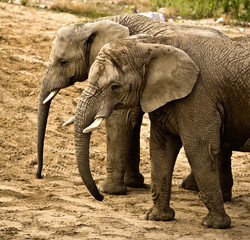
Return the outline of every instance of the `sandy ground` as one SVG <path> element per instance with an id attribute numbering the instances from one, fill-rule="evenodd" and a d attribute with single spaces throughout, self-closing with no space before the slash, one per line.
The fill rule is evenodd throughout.
<path id="1" fill-rule="evenodd" d="M 189 167 L 183 151 L 179 155 L 174 173 L 171 205 L 176 211 L 175 221 L 169 222 L 145 221 L 145 213 L 152 205 L 151 196 L 148 187 L 150 183 L 150 169 L 148 149 L 149 127 L 149 122 L 146 116 L 142 127 L 141 170 L 145 177 L 146 187 L 139 189 L 128 189 L 128 194 L 123 196 L 113 196 L 105 194 L 105 200 L 100 203 L 94 200 L 87 191 L 80 178 L 76 167 L 73 140 L 73 126 L 66 128 L 61 126 L 63 122 L 73 115 L 75 107 L 84 84 L 78 84 L 67 89 L 62 90 L 53 102 L 50 113 L 45 143 L 44 157 L 46 178 L 41 180 L 36 179 L 35 174 L 37 168 L 36 145 L 37 103 L 40 83 L 48 60 L 52 41 L 58 29 L 65 24 L 79 20 L 76 16 L 63 13 L 56 13 L 30 8 L 0 3 L 0 177 L 0 239 L 134 239 L 249 239 L 250 233 L 250 153 L 233 153 L 233 171 L 234 179 L 233 198 L 231 202 L 225 204 L 225 208 L 232 219 L 232 225 L 230 229 L 222 230 L 206 229 L 201 226 L 201 221 L 207 211 L 198 197 L 197 193 L 181 189 L 180 184 L 184 176 L 188 175 Z M 99 183 L 105 178 L 105 130 L 103 126 L 98 131 L 94 132 L 91 145 L 91 166 L 94 178 Z M 216 27 L 233 36 L 242 34 L 238 27 L 231 29 L 220 25 Z M 195 24 L 207 24 L 214 25 L 214 20 L 209 21 L 191 22 Z M 243 34 L 250 33 L 247 28 Z"/>

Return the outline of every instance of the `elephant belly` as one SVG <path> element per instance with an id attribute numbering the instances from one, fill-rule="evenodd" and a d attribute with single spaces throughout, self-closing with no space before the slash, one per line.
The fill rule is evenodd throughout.
<path id="1" fill-rule="evenodd" d="M 231 99 L 226 103 L 228 104 L 224 104 L 225 108 L 224 115 L 224 123 L 222 129 L 222 140 L 228 144 L 229 144 L 229 148 L 235 151 L 243 151 L 247 152 L 250 151 L 250 107 L 248 102 L 244 99 L 238 98 L 237 100 L 237 104 Z"/>

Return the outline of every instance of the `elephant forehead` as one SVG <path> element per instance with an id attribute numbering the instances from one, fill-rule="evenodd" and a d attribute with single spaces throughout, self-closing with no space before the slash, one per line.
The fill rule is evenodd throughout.
<path id="1" fill-rule="evenodd" d="M 53 56 L 57 58 L 70 58 L 75 56 L 76 51 L 76 47 L 74 42 L 70 40 L 71 41 L 67 41 L 60 39 L 62 38 L 57 38 L 53 41 L 52 50 Z"/>
<path id="2" fill-rule="evenodd" d="M 58 32 L 57 31 L 57 35 L 56 38 L 60 39 L 62 41 L 70 41 L 74 33 L 74 29 L 73 26 L 65 26 L 61 28 L 60 28 Z"/>
<path id="3" fill-rule="evenodd" d="M 58 32 L 56 37 L 62 41 L 64 41 L 68 42 L 73 41 L 77 42 L 86 41 L 90 35 L 91 34 L 90 30 L 85 26 L 87 25 L 82 23 L 80 24 L 76 24 L 78 23 L 74 24 L 73 24 L 60 28 Z"/>
<path id="4" fill-rule="evenodd" d="M 119 74 L 115 66 L 109 61 L 104 61 L 106 62 L 96 60 L 91 67 L 89 75 L 89 78 L 91 82 L 98 85 L 99 87 L 104 88 L 110 84 L 118 80 L 119 78 Z"/>

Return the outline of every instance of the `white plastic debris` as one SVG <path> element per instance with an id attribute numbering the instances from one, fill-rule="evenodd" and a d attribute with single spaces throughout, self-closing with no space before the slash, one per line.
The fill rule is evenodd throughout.
<path id="1" fill-rule="evenodd" d="M 154 12 L 145 12 L 143 13 L 138 13 L 138 14 L 149 17 L 155 19 L 163 21 L 165 21 L 165 18 L 163 14 L 162 13 Z"/>
<path id="2" fill-rule="evenodd" d="M 221 17 L 215 21 L 217 22 L 215 23 L 220 23 L 224 22 L 224 18 L 222 17 Z"/>

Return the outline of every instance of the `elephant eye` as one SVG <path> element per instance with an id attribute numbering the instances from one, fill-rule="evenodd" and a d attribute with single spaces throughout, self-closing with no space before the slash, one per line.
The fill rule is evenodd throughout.
<path id="1" fill-rule="evenodd" d="M 61 60 L 61 66 L 65 66 L 68 62 L 69 61 L 63 60 Z"/>
<path id="2" fill-rule="evenodd" d="M 120 85 L 116 84 L 113 84 L 111 87 L 112 91 L 115 91 L 120 88 Z"/>

